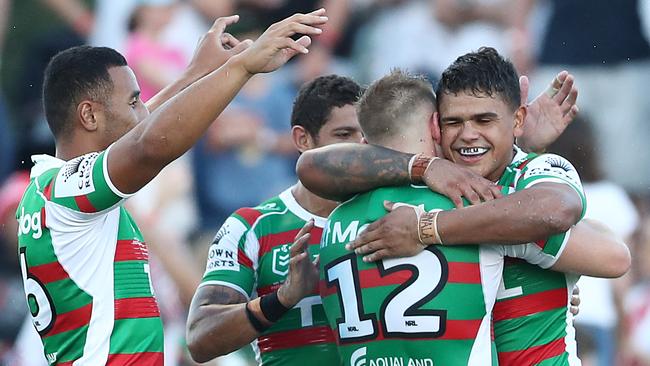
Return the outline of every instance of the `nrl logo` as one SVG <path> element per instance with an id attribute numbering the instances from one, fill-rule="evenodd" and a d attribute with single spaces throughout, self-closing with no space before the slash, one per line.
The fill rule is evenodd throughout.
<path id="1" fill-rule="evenodd" d="M 287 276 L 289 268 L 290 254 L 289 250 L 291 243 L 287 243 L 279 246 L 273 249 L 272 254 L 272 271 L 276 274 L 282 276 Z"/>

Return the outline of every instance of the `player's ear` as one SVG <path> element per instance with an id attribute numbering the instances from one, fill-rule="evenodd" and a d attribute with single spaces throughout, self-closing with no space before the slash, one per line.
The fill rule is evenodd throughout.
<path id="1" fill-rule="evenodd" d="M 80 123 L 85 130 L 90 131 L 88 132 L 97 130 L 98 126 L 97 117 L 98 109 L 98 105 L 90 100 L 85 100 L 80 103 L 77 106 L 76 112 Z"/>
<path id="2" fill-rule="evenodd" d="M 438 144 L 440 144 L 441 140 L 441 133 L 439 125 L 439 114 L 436 110 L 435 112 L 433 112 L 430 118 L 429 124 L 433 140 Z"/>
<path id="3" fill-rule="evenodd" d="M 291 134 L 292 140 L 295 146 L 298 150 L 301 153 L 308 150 L 315 148 L 316 146 L 314 139 L 308 131 L 304 127 L 299 125 L 292 126 Z"/>
<path id="4" fill-rule="evenodd" d="M 515 138 L 522 136 L 524 131 L 524 125 L 527 113 L 527 107 L 524 105 L 520 105 L 515 112 L 514 117 L 514 122 L 513 133 Z"/>

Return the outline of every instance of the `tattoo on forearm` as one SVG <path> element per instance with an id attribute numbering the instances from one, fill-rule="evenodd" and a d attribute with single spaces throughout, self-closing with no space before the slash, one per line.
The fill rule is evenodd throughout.
<path id="1" fill-rule="evenodd" d="M 314 163 L 328 179 L 327 184 L 339 194 L 352 194 L 383 186 L 409 184 L 408 165 L 412 154 L 407 154 L 388 149 L 375 146 L 368 145 L 361 148 L 357 147 L 345 149 L 332 150 L 314 156 Z"/>

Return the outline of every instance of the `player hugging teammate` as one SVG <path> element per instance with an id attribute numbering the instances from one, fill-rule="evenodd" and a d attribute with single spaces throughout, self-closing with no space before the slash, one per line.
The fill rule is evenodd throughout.
<path id="1" fill-rule="evenodd" d="M 518 78 L 512 64 L 489 47 L 460 57 L 443 74 L 436 96 L 427 81 L 398 70 L 372 84 L 358 102 L 356 116 L 349 112 L 357 96 L 335 103 L 338 84 L 354 85 L 350 80 L 333 76 L 317 79 L 302 88 L 294 106 L 292 138 L 302 154 L 297 167 L 302 182 L 257 207 L 240 209 L 227 220 L 209 251 L 221 259 L 227 258 L 234 265 L 225 267 L 209 259 L 204 280 L 194 299 L 188 324 L 188 340 L 193 356 L 202 362 L 255 341 L 262 364 L 427 365 L 578 365 L 570 309 L 571 293 L 579 274 L 616 278 L 628 270 L 630 260 L 627 248 L 600 223 L 582 219 L 586 202 L 578 175 L 570 163 L 558 155 L 527 153 L 514 144 L 516 138 L 529 146 L 544 146 L 556 123 L 567 123 L 575 114 L 576 92 L 567 73 L 559 73 L 549 90 L 532 103 L 548 112 L 527 114 L 528 108 L 521 104 Z M 357 116 L 367 144 L 329 144 L 347 139 L 326 140 L 342 120 L 351 142 L 359 138 Z M 307 106 L 314 108 L 320 122 L 313 127 L 307 115 L 299 112 Z M 532 122 L 540 126 L 532 136 L 525 127 Z M 475 205 L 462 208 L 461 194 Z M 442 150 L 445 160 L 432 157 Z M 543 120 L 544 116 L 554 116 L 558 121 Z"/>

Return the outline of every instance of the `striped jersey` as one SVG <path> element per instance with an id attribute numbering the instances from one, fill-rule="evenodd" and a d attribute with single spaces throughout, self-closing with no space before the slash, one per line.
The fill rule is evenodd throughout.
<path id="1" fill-rule="evenodd" d="M 508 258 L 505 263 L 503 277 L 493 314 L 495 339 L 499 357 L 499 364 L 509 366 L 522 365 L 567 366 L 581 365 L 577 355 L 572 316 L 569 310 L 571 293 L 579 276 L 542 269 L 519 260 L 512 260 Z M 584 216 L 586 204 L 579 176 L 574 168 L 565 158 L 552 154 L 526 154 L 517 148 L 515 157 L 504 173 L 499 182 L 508 192 L 518 191 L 543 182 L 566 184 L 574 188 L 582 199 Z M 566 239 L 556 235 L 538 243 L 546 252 L 555 252 L 556 248 L 565 246 Z"/>
<path id="2" fill-rule="evenodd" d="M 491 337 L 491 314 L 502 273 L 504 255 L 516 256 L 548 268 L 555 262 L 557 253 L 545 253 L 535 244 L 505 246 L 491 245 L 431 246 L 414 257 L 388 259 L 373 263 L 367 263 L 354 253 L 346 250 L 344 245 L 353 240 L 368 225 L 386 214 L 383 204 L 384 200 L 423 206 L 426 211 L 454 209 L 454 204 L 447 198 L 424 187 L 406 186 L 377 189 L 357 196 L 339 206 L 330 216 L 321 242 L 320 261 L 320 291 L 327 318 L 339 345 L 339 351 L 344 365 L 358 366 L 363 365 L 483 365 L 496 364 L 496 353 Z"/>
<path id="3" fill-rule="evenodd" d="M 271 199 L 254 208 L 242 208 L 233 213 L 225 222 L 218 232 L 209 250 L 206 270 L 200 286 L 213 285 L 227 286 L 241 292 L 249 299 L 267 294 L 278 289 L 287 276 L 289 268 L 289 248 L 292 244 L 295 236 L 305 223 L 312 218 L 316 221 L 309 240 L 309 250 L 313 260 L 317 256 L 322 232 L 326 219 L 312 214 L 299 205 L 289 188 L 278 196 Z M 253 343 L 258 359 L 263 365 L 301 365 L 326 366 L 340 364 L 334 338 L 327 324 L 320 298 L 315 288 L 314 294 L 303 299 L 285 314 Z"/>
<path id="4" fill-rule="evenodd" d="M 19 254 L 26 298 L 33 323 L 43 342 L 46 357 L 50 365 L 163 365 L 163 327 L 149 277 L 148 252 L 140 231 L 122 204 L 127 195 L 121 193 L 113 186 L 107 172 L 106 157 L 108 151 L 87 154 L 66 162 L 47 155 L 34 156 L 30 182 L 17 209 Z"/>

